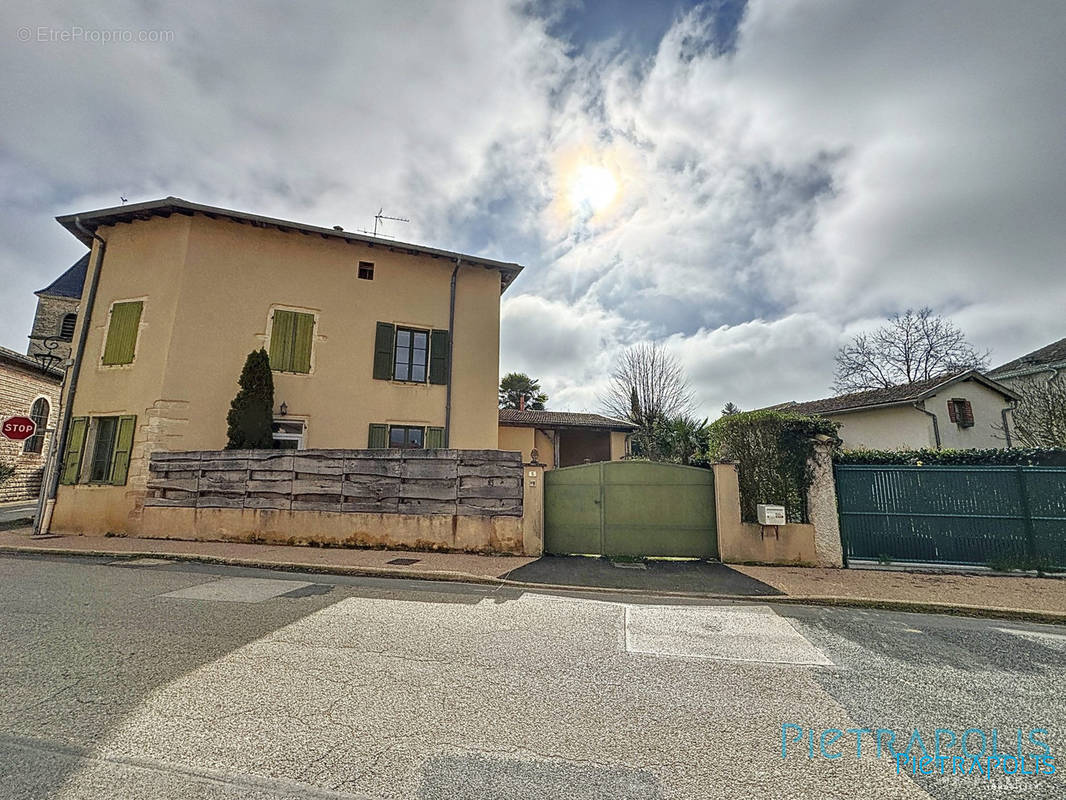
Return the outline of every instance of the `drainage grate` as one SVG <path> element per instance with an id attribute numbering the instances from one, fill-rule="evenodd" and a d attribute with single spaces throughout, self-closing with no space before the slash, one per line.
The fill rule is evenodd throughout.
<path id="1" fill-rule="evenodd" d="M 388 561 L 385 563 L 392 565 L 408 565 L 416 563 L 422 559 L 408 558 L 397 558 Z"/>
<path id="2" fill-rule="evenodd" d="M 626 562 L 612 561 L 611 563 L 613 567 L 624 569 L 646 570 L 647 568 L 646 564 L 639 562 Z"/>

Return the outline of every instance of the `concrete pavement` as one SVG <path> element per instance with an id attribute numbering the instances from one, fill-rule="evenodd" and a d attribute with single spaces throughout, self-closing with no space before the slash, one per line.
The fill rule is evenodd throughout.
<path id="1" fill-rule="evenodd" d="M 990 616 L 1066 623 L 1066 579 L 1013 576 L 929 574 L 892 571 L 743 566 L 701 562 L 657 561 L 622 563 L 601 559 L 557 557 L 534 558 L 447 553 L 304 547 L 117 537 L 64 536 L 32 537 L 30 528 L 0 531 L 0 551 L 107 555 L 127 557 L 160 556 L 213 563 L 355 575 L 379 576 L 555 588 L 578 588 L 725 599 L 772 595 L 775 602 L 795 602 Z"/>
<path id="2" fill-rule="evenodd" d="M 1063 777 L 899 776 L 887 757 L 808 758 L 805 745 L 781 757 L 782 724 L 816 730 L 893 728 L 903 739 L 916 729 L 931 738 L 935 729 L 1003 731 L 1041 727 L 1055 755 L 1066 745 L 1066 638 L 1057 627 L 888 612 L 675 599 L 655 601 L 627 595 L 533 592 L 510 587 L 278 572 L 189 563 L 0 555 L 0 636 L 6 656 L 0 664 L 0 792 L 12 798 L 455 798 L 938 798 L 1058 798 L 1064 794 Z"/>

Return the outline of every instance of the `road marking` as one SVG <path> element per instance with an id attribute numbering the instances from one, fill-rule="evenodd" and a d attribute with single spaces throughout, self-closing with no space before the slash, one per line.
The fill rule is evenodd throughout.
<path id="1" fill-rule="evenodd" d="M 228 578 L 208 582 L 163 594 L 160 596 L 180 599 L 254 603 L 261 602 L 298 589 L 313 586 L 311 582 L 257 578 Z"/>
<path id="2" fill-rule="evenodd" d="M 673 656 L 744 662 L 817 666 L 833 666 L 833 662 L 805 638 L 785 619 L 766 606 L 625 606 L 625 646 L 627 652 L 667 657 Z"/>

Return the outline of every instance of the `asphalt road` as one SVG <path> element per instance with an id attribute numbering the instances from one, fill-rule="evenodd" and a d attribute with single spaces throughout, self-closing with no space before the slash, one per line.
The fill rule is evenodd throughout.
<path id="1" fill-rule="evenodd" d="M 550 798 L 1060 798 L 1066 796 L 1061 770 L 1054 776 L 913 775 L 875 753 L 876 733 L 835 735 L 833 730 L 891 730 L 899 750 L 915 729 L 931 751 L 937 731 L 997 730 L 998 752 L 1014 752 L 1018 728 L 1029 753 L 1031 728 L 1059 763 L 1066 744 L 1066 628 L 938 616 L 772 605 L 772 598 L 745 604 L 640 601 L 626 596 L 533 593 L 483 586 L 313 575 L 174 563 L 0 556 L 0 797 L 25 798 Z"/>

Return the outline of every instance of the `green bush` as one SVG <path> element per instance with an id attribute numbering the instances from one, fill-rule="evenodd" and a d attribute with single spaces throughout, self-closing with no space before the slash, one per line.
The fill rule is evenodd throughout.
<path id="1" fill-rule="evenodd" d="M 931 450 L 927 449 L 896 451 L 861 450 L 836 452 L 834 462 L 842 464 L 871 465 L 1019 465 L 1034 466 L 1066 466 L 1066 448 L 1029 449 Z"/>
<path id="2" fill-rule="evenodd" d="M 773 503 L 785 506 L 787 519 L 793 522 L 807 521 L 806 497 L 812 478 L 809 464 L 818 436 L 828 437 L 835 444 L 839 444 L 838 424 L 827 419 L 771 410 L 760 410 L 723 416 L 709 427 L 709 455 L 712 460 L 734 461 L 738 464 L 742 520 L 755 521 L 757 503 Z"/>
<path id="3" fill-rule="evenodd" d="M 232 403 L 227 416 L 228 430 L 228 441 L 226 449 L 269 449 L 273 447 L 272 425 L 273 421 L 274 388 L 268 354 L 264 349 L 249 353 L 239 379 L 240 388 Z"/>

